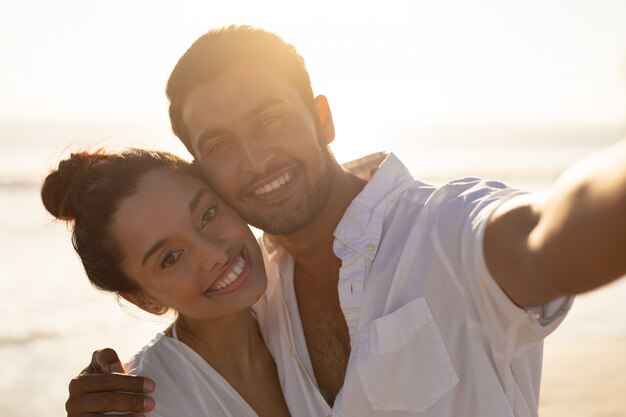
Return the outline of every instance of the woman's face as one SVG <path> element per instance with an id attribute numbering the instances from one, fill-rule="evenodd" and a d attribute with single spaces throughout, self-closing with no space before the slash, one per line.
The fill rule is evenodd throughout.
<path id="1" fill-rule="evenodd" d="M 243 311 L 259 300 L 266 288 L 266 278 L 260 249 L 254 236 L 243 219 L 220 199 L 205 183 L 189 175 L 165 170 L 154 170 L 147 173 L 139 180 L 136 193 L 122 201 L 114 216 L 112 231 L 124 257 L 122 266 L 127 275 L 137 283 L 142 291 L 136 304 L 147 303 L 141 307 L 147 310 L 164 306 L 175 309 L 180 315 L 199 320 L 222 317 Z"/>

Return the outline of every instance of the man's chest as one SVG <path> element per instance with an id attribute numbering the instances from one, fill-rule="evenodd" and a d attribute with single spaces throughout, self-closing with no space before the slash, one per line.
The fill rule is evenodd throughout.
<path id="1" fill-rule="evenodd" d="M 307 281 L 305 277 L 297 274 L 294 283 L 300 318 L 309 354 L 317 382 L 320 390 L 328 402 L 332 404 L 343 383 L 348 360 L 350 353 L 350 344 L 348 331 L 345 319 L 340 307 L 336 287 L 322 287 L 310 288 L 311 281 Z"/>

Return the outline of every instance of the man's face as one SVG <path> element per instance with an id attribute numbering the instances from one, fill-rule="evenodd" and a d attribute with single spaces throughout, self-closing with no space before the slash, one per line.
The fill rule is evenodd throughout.
<path id="1" fill-rule="evenodd" d="M 251 63 L 235 66 L 211 84 L 198 85 L 192 90 L 183 107 L 183 120 L 188 131 L 192 148 L 211 185 L 249 224 L 274 234 L 291 234 L 311 223 L 321 211 L 328 198 L 332 172 L 329 153 L 324 147 L 333 139 L 332 120 L 326 102 L 317 103 L 316 120 L 303 102 L 299 94 L 268 67 Z"/>

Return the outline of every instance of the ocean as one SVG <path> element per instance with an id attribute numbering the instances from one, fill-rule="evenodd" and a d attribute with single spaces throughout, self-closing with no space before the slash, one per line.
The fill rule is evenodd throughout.
<path id="1" fill-rule="evenodd" d="M 91 287 L 71 246 L 66 226 L 53 220 L 44 210 L 39 197 L 39 187 L 48 170 L 72 149 L 127 145 L 161 148 L 176 152 L 184 152 L 164 124 L 137 124 L 0 122 L 0 129 L 0 279 L 0 364 L 0 415 L 7 417 L 41 415 L 63 417 L 68 383 L 86 365 L 95 349 L 109 346 L 117 349 L 123 359 L 127 359 L 167 324 L 167 319 L 150 317 Z M 412 126 L 387 132 L 384 137 L 373 132 L 338 138 L 332 148 L 338 160 L 344 162 L 369 152 L 381 150 L 394 151 L 418 179 L 438 185 L 452 179 L 469 175 L 501 180 L 516 188 L 535 191 L 547 188 L 566 167 L 585 156 L 620 139 L 626 131 L 623 126 L 558 126 L 468 126 L 442 127 Z M 575 341 L 626 339 L 626 279 L 578 298 L 569 316 L 546 343 Z"/>

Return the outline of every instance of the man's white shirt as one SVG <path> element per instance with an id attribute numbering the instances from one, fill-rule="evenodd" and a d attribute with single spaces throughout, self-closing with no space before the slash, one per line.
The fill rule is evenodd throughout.
<path id="1" fill-rule="evenodd" d="M 483 257 L 483 236 L 489 216 L 503 202 L 520 193 L 500 183 L 467 178 L 451 182 L 439 189 L 414 180 L 405 166 L 391 153 L 376 171 L 364 189 L 351 203 L 335 231 L 334 252 L 342 261 L 338 287 L 340 303 L 350 332 L 351 351 L 344 384 L 335 401 L 332 413 L 335 417 L 410 416 L 524 417 L 537 415 L 542 356 L 542 341 L 563 319 L 571 304 L 571 298 L 563 298 L 535 309 L 523 310 L 512 303 L 491 277 Z M 290 350 L 293 362 L 315 382 L 315 378 L 300 319 L 293 284 L 293 258 L 267 235 L 262 240 L 268 277 L 280 277 L 267 300 L 274 305 L 268 315 L 287 315 L 290 331 L 288 335 L 276 337 L 275 343 L 284 343 L 280 350 Z M 280 374 L 295 364 L 276 361 Z M 312 400 L 320 401 L 317 392 Z"/>

